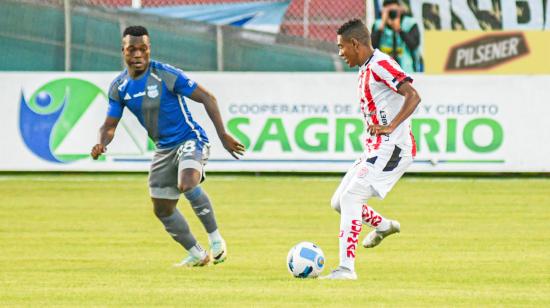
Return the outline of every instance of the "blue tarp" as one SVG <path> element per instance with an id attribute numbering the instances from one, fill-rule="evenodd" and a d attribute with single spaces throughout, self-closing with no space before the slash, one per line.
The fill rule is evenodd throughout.
<path id="1" fill-rule="evenodd" d="M 156 8 L 147 8 L 137 9 L 141 12 L 145 13 L 204 22 L 220 25 L 230 25 L 267 32 L 278 33 L 282 21 L 291 0 L 284 1 L 247 2 L 239 3 L 214 4 L 194 5 L 167 6 Z"/>

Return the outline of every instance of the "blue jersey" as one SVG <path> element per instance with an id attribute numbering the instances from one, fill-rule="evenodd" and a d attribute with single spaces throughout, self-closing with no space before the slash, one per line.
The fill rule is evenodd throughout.
<path id="1" fill-rule="evenodd" d="M 151 61 L 146 72 L 136 79 L 132 79 L 126 70 L 119 75 L 112 83 L 109 90 L 109 106 L 107 116 L 120 119 L 126 106 L 137 118 L 147 131 L 149 136 L 155 143 L 158 148 L 170 148 L 190 139 L 198 140 L 198 144 L 209 143 L 204 130 L 192 117 L 186 102 L 183 96 L 190 96 L 198 85 L 186 76 L 182 71 L 172 66 L 155 61 Z"/>

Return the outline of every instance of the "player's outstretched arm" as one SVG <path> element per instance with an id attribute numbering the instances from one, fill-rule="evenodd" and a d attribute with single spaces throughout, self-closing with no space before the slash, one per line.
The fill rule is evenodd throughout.
<path id="1" fill-rule="evenodd" d="M 368 128 L 369 133 L 372 135 L 383 135 L 392 133 L 403 121 L 412 115 L 414 111 L 417 107 L 421 100 L 420 96 L 416 90 L 411 84 L 410 82 L 406 81 L 401 84 L 397 92 L 405 97 L 404 105 L 390 124 L 385 126 L 383 125 L 370 125 Z"/>
<path id="2" fill-rule="evenodd" d="M 99 131 L 98 142 L 96 145 L 94 145 L 91 151 L 91 155 L 94 160 L 97 160 L 99 156 L 105 152 L 107 148 L 105 147 L 113 140 L 116 128 L 120 119 L 108 116 L 105 120 L 104 124 L 101 127 Z"/>
<path id="3" fill-rule="evenodd" d="M 245 147 L 226 132 L 218 106 L 216 98 L 209 92 L 198 84 L 197 87 L 190 96 L 191 99 L 204 105 L 208 115 L 213 123 L 215 127 L 217 133 L 219 137 L 222 142 L 224 147 L 234 158 L 239 159 L 238 155 L 244 155 Z"/>

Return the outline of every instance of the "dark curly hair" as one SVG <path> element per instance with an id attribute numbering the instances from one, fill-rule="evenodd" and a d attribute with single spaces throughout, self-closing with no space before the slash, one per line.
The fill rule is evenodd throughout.
<path id="1" fill-rule="evenodd" d="M 343 24 L 337 31 L 337 34 L 342 36 L 344 39 L 348 40 L 354 38 L 362 44 L 366 45 L 370 43 L 370 33 L 365 24 L 359 19 L 352 19 Z"/>
<path id="2" fill-rule="evenodd" d="M 145 27 L 137 25 L 133 26 L 128 26 L 123 32 L 122 38 L 123 37 L 127 36 L 125 35 L 136 36 L 141 36 L 145 35 L 149 36 L 148 31 Z"/>

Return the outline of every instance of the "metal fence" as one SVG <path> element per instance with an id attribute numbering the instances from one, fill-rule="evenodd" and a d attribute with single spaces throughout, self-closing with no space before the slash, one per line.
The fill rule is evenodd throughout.
<path id="1" fill-rule="evenodd" d="M 0 43 L 3 47 L 0 51 L 0 70 L 96 71 L 119 70 L 123 65 L 120 52 L 121 31 L 128 25 L 135 24 L 137 20 L 149 29 L 153 44 L 153 55 L 155 59 L 173 64 L 186 70 L 213 71 L 340 71 L 348 69 L 338 56 L 334 41 L 329 42 L 309 39 L 293 36 L 253 31 L 231 26 L 218 26 L 199 22 L 141 14 L 137 11 L 127 11 L 105 5 L 106 0 L 1 0 L 0 5 Z M 125 6 L 129 1 L 117 1 Z M 93 1 L 100 4 L 91 5 Z M 109 1 L 111 6 L 115 1 Z"/>
<path id="2" fill-rule="evenodd" d="M 365 19 L 366 5 L 366 0 L 341 0 L 337 1 L 331 0 L 226 0 L 73 0 L 81 4 L 108 7 L 130 7 L 139 8 L 184 5 L 199 5 L 237 3 L 266 2 L 289 2 L 288 8 L 282 22 L 280 29 L 280 33 L 285 35 L 315 40 L 330 42 L 334 42 L 336 37 L 336 31 L 340 25 L 349 20 L 354 18 Z"/>

